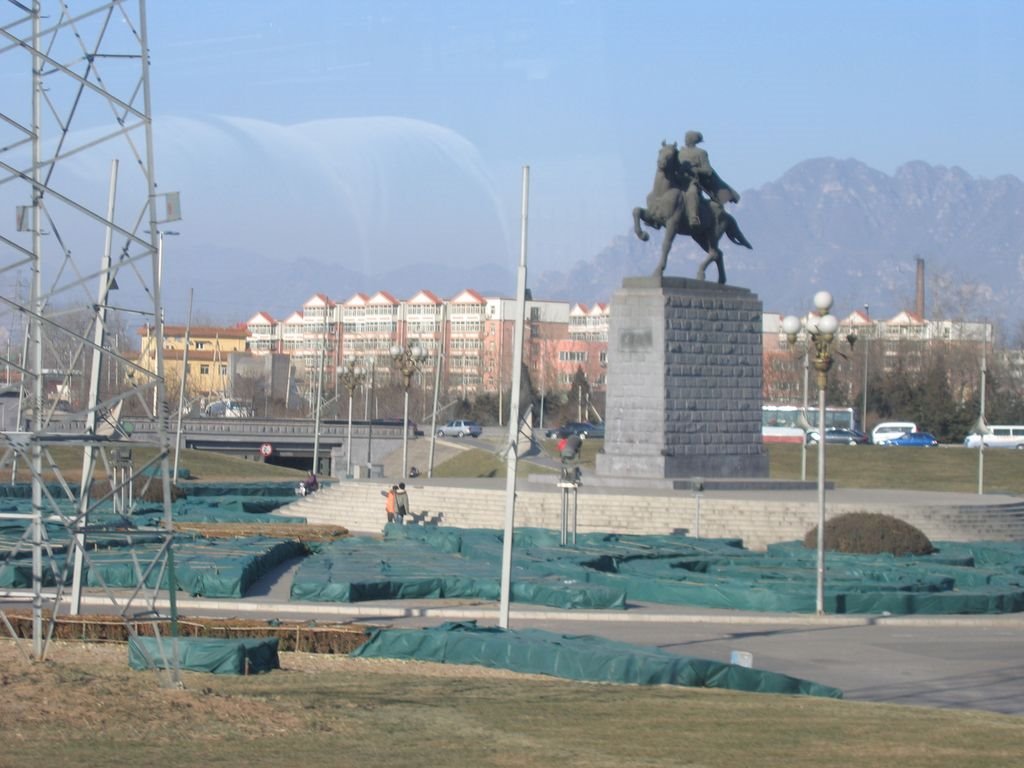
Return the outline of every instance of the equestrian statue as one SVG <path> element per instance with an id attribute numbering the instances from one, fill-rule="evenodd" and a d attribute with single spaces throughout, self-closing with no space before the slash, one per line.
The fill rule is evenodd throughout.
<path id="1" fill-rule="evenodd" d="M 753 248 L 740 230 L 736 221 L 725 209 L 726 202 L 739 202 L 739 194 L 721 179 L 711 166 L 706 152 L 696 145 L 704 140 L 701 132 L 689 131 L 685 134 L 684 147 L 680 150 L 676 143 L 669 144 L 664 141 L 658 155 L 656 176 L 652 190 L 647 197 L 647 208 L 633 208 L 635 234 L 643 241 L 647 241 L 650 235 L 640 226 L 642 222 L 655 229 L 665 228 L 660 260 L 653 276 L 663 276 L 674 238 L 677 234 L 688 235 L 704 250 L 706 257 L 698 269 L 697 278 L 704 280 L 706 267 L 714 262 L 718 269 L 718 282 L 724 284 L 726 280 L 722 253 L 718 244 L 723 235 L 735 244 Z"/>

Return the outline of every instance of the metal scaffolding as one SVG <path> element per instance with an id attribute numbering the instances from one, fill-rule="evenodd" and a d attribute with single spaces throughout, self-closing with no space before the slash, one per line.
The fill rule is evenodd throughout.
<path id="1" fill-rule="evenodd" d="M 8 343 L 0 348 L 5 389 L 19 392 L 16 419 L 5 419 L 0 446 L 0 465 L 15 489 L 18 472 L 31 476 L 31 511 L 0 512 L 0 623 L 16 637 L 9 613 L 19 606 L 31 605 L 32 636 L 19 642 L 30 660 L 44 660 L 58 611 L 80 612 L 85 585 L 91 600 L 100 592 L 133 633 L 164 633 L 174 642 L 172 530 L 168 415 L 163 378 L 162 223 L 177 219 L 177 195 L 158 192 L 154 172 L 145 0 L 71 3 L 66 0 L 7 0 L 0 12 L 0 74 L 10 83 L 25 75 L 20 95 L 5 87 L 0 118 L 0 207 L 9 211 L 0 227 L 0 329 L 6 328 Z M 89 563 L 96 542 L 120 538 L 120 545 L 129 547 L 142 538 L 159 540 L 158 555 L 137 555 L 138 588 L 119 591 L 108 587 Z M 154 364 L 141 367 L 128 350 L 124 323 L 150 323 L 156 334 Z M 134 505 L 143 498 L 162 499 L 162 524 L 146 531 L 130 524 Z M 125 422 L 131 415 L 155 419 L 158 426 L 147 443 L 128 438 Z M 55 420 L 81 420 L 85 426 L 80 435 L 54 429 Z M 156 597 L 162 589 L 171 592 L 171 616 L 160 615 Z M 111 508 L 117 525 L 92 521 L 101 505 L 109 522 Z M 173 684 L 179 683 L 176 662 L 165 666 Z M 28 284 L 28 292 L 7 290 L 7 286 Z M 80 480 L 67 467 L 79 465 Z"/>

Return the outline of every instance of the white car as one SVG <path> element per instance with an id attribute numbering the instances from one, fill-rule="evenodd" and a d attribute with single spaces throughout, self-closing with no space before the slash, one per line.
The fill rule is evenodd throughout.
<path id="1" fill-rule="evenodd" d="M 905 434 L 919 431 L 917 425 L 912 422 L 884 422 L 875 426 L 871 433 L 871 442 L 875 445 L 883 445 L 892 440 Z"/>
<path id="2" fill-rule="evenodd" d="M 989 448 L 1008 448 L 1020 450 L 1024 450 L 1024 425 L 990 425 L 984 437 L 984 447 Z M 964 445 L 969 448 L 978 448 L 981 440 L 981 435 L 972 432 L 965 438 Z"/>
<path id="3" fill-rule="evenodd" d="M 436 434 L 440 437 L 463 437 L 470 436 L 475 438 L 479 437 L 482 432 L 482 428 L 477 422 L 469 420 L 453 420 L 438 429 Z"/>

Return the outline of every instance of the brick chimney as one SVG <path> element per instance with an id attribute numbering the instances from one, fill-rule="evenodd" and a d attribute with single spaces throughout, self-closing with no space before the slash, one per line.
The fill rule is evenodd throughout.
<path id="1" fill-rule="evenodd" d="M 925 263 L 923 258 L 915 256 L 916 266 L 915 307 L 914 310 L 916 315 L 924 320 L 925 316 Z"/>

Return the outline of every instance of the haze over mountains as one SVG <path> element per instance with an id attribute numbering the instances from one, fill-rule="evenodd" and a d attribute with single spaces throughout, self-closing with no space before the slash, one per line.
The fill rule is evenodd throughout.
<path id="1" fill-rule="evenodd" d="M 1010 175 L 991 180 L 974 178 L 959 168 L 935 167 L 919 161 L 905 164 L 890 176 L 852 159 L 820 158 L 801 162 L 777 181 L 743 192 L 741 203 L 731 208 L 754 251 L 724 244 L 728 283 L 753 289 L 762 299 L 766 312 L 799 314 L 811 307 L 812 294 L 824 288 L 835 294 L 837 314 L 844 315 L 867 304 L 873 317 L 886 317 L 914 306 L 916 256 L 926 263 L 926 313 L 927 317 L 997 321 L 1009 343 L 1019 334 L 1024 311 L 1020 300 L 1024 286 L 1024 182 Z M 645 244 L 628 231 L 599 253 L 560 272 L 542 275 L 543 295 L 581 301 L 606 300 L 624 275 L 649 273 L 657 261 L 661 240 L 656 234 Z M 676 239 L 666 273 L 693 277 L 702 254 L 691 240 Z M 718 278 L 712 265 L 707 277 Z"/>
<path id="2" fill-rule="evenodd" d="M 853 159 L 818 158 L 801 162 L 776 181 L 742 192 L 742 203 L 731 208 L 754 251 L 724 243 L 728 282 L 757 292 L 767 312 L 800 314 L 810 308 L 814 292 L 828 288 L 836 298 L 835 311 L 842 316 L 867 304 L 873 317 L 889 317 L 901 309 L 914 308 L 915 256 L 926 260 L 927 317 L 996 321 L 1004 343 L 1017 342 L 1024 324 L 1024 183 L 1018 177 L 975 178 L 960 169 L 910 162 L 888 175 Z M 485 294 L 511 296 L 514 292 L 514 261 L 498 263 L 507 246 L 497 249 L 493 260 L 447 262 L 437 244 L 423 250 L 424 258 L 399 265 L 382 258 L 328 260 L 322 253 L 300 250 L 305 222 L 292 233 L 302 255 L 288 259 L 255 258 L 251 242 L 237 248 L 228 243 L 174 243 L 177 268 L 167 274 L 169 293 L 184 296 L 200 274 L 203 288 L 197 304 L 207 319 L 239 323 L 262 309 L 283 320 L 316 291 L 342 302 L 355 292 L 385 289 L 402 299 L 425 287 L 444 297 L 470 286 Z M 554 270 L 531 266 L 529 284 L 535 297 L 583 302 L 608 301 L 624 276 L 650 274 L 658 258 L 660 233 L 644 244 L 632 234 L 630 209 L 622 210 L 622 232 L 602 250 Z M 701 254 L 689 238 L 677 238 L 666 274 L 693 277 Z M 231 296 L 230 317 L 219 317 L 229 308 L 204 306 L 202 297 Z M 390 224 L 377 220 L 375 232 L 382 236 Z M 545 244 L 530 241 L 531 254 L 537 254 Z M 280 253 L 288 245 L 276 241 L 272 250 Z M 446 230 L 454 243 L 461 232 Z M 210 260 L 210 245 L 216 252 L 216 263 Z M 718 278 L 712 265 L 707 277 Z"/>

